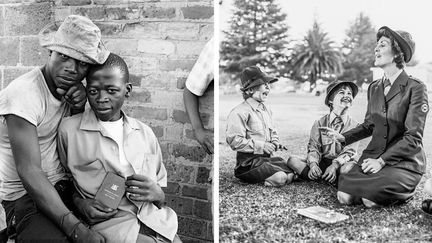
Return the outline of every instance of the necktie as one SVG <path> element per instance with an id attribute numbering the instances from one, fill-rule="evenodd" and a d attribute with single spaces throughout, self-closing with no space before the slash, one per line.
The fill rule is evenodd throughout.
<path id="1" fill-rule="evenodd" d="M 338 132 L 340 132 L 342 129 L 343 125 L 343 121 L 341 117 L 340 116 L 336 116 L 333 120 L 331 124 L 331 128 Z"/>
<path id="2" fill-rule="evenodd" d="M 387 78 L 383 80 L 384 91 L 384 95 L 387 95 L 388 91 L 389 92 L 391 85 L 390 80 L 389 82 L 389 78 L 388 80 Z"/>

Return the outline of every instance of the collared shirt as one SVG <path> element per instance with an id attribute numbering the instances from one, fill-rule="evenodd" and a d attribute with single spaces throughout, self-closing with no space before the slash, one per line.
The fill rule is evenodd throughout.
<path id="1" fill-rule="evenodd" d="M 326 114 L 318 120 L 315 121 L 310 133 L 310 137 L 308 145 L 307 163 L 309 164 L 314 163 L 318 164 L 323 157 L 328 159 L 335 160 L 341 165 L 351 160 L 355 161 L 357 156 L 358 142 L 349 145 L 344 147 L 339 143 L 334 141 L 323 132 L 318 129 L 320 127 L 330 127 L 332 123 L 336 116 L 332 111 L 330 114 Z M 342 115 L 343 126 L 341 132 L 342 133 L 355 127 L 359 124 L 348 115 Z"/>
<path id="2" fill-rule="evenodd" d="M 17 116 L 24 119 L 36 127 L 41 158 L 41 168 L 52 185 L 60 180 L 65 178 L 64 168 L 61 166 L 56 149 L 56 143 L 57 129 L 62 118 L 69 113 L 69 108 L 64 100 L 60 101 L 55 98 L 50 92 L 40 68 L 38 67 L 16 79 L 0 92 L 0 200 L 14 200 L 18 199 L 27 193 L 17 172 L 8 134 L 8 127 L 4 116 L 10 114 Z"/>
<path id="3" fill-rule="evenodd" d="M 116 168 L 111 165 L 119 162 L 119 147 L 100 123 L 91 109 L 87 109 L 84 113 L 65 118 L 60 125 L 58 133 L 58 149 L 61 162 L 69 169 L 74 179 L 78 191 L 86 198 L 94 198 L 107 172 L 111 171 L 116 172 Z M 119 207 L 119 213 L 113 218 L 98 224 L 92 227 L 112 242 L 135 242 L 139 231 L 140 221 L 150 228 L 165 237 L 172 240 L 177 232 L 177 216 L 173 210 L 167 207 L 158 208 L 150 202 L 136 202 L 123 197 Z M 124 124 L 123 129 L 123 138 L 124 152 L 127 160 L 135 173 L 145 175 L 162 187 L 167 187 L 167 173 L 162 161 L 162 155 L 158 141 L 151 128 L 135 119 L 128 117 L 123 113 Z"/>
<path id="4" fill-rule="evenodd" d="M 257 102 L 254 98 L 249 98 L 234 108 L 230 113 L 227 120 L 226 137 L 227 142 L 233 150 L 240 152 L 259 154 L 264 154 L 263 150 L 265 142 L 279 143 L 279 138 L 274 125 L 271 112 L 263 103 Z"/>
<path id="5" fill-rule="evenodd" d="M 213 73 L 214 65 L 213 59 L 214 55 L 214 51 L 213 36 L 206 44 L 200 54 L 196 62 L 188 76 L 185 85 L 188 90 L 194 94 L 198 96 L 202 96 L 206 90 L 208 86 L 214 78 L 214 71 Z"/>
<path id="6" fill-rule="evenodd" d="M 386 77 L 384 74 L 383 80 L 386 79 L 388 79 L 390 83 L 390 86 L 385 87 L 384 93 L 387 94 L 393 84 L 397 78 L 402 73 L 403 69 L 399 69 L 396 73 L 389 77 Z"/>

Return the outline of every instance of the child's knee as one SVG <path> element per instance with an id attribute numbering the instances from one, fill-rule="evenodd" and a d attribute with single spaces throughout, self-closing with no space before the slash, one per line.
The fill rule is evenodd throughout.
<path id="1" fill-rule="evenodd" d="M 372 208 L 379 207 L 379 205 L 374 202 L 369 200 L 365 198 L 363 198 L 361 199 L 363 204 L 368 208 Z"/>
<path id="2" fill-rule="evenodd" d="M 279 171 L 274 174 L 266 179 L 264 183 L 266 186 L 270 186 L 279 187 L 284 185 L 287 183 L 288 177 L 287 173 L 283 172 L 284 171 Z"/>
<path id="3" fill-rule="evenodd" d="M 337 194 L 337 198 L 339 202 L 340 203 L 346 205 L 348 205 L 353 204 L 354 198 L 353 196 L 349 194 L 344 192 L 338 191 Z"/>

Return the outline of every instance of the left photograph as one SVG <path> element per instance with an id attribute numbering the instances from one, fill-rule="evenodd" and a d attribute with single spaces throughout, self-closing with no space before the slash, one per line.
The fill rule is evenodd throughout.
<path id="1" fill-rule="evenodd" d="M 0 5 L 0 174 L 0 242 L 213 242 L 213 201 L 212 194 L 214 131 L 214 87 L 213 52 L 214 14 L 213 1 L 166 1 L 160 2 L 96 0 L 62 1 L 40 0 L 4 0 Z"/>

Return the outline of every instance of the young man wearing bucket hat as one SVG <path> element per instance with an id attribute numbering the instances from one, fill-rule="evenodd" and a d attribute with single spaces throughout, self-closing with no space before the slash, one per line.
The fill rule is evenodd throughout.
<path id="1" fill-rule="evenodd" d="M 305 180 L 315 180 L 322 179 L 332 184 L 336 184 L 339 173 L 346 173 L 355 162 L 355 157 L 357 153 L 358 143 L 354 143 L 347 146 L 343 146 L 338 142 L 327 136 L 326 132 L 320 128 L 324 127 L 328 127 L 341 132 L 347 131 L 359 125 L 349 114 L 349 110 L 352 105 L 353 100 L 359 91 L 357 85 L 352 82 L 342 81 L 334 81 L 327 88 L 327 94 L 325 98 L 325 104 L 330 108 L 330 112 L 314 122 L 310 133 L 310 137 L 307 148 L 307 154 L 306 159 L 302 159 L 292 156 L 288 159 L 288 164 L 295 172 L 301 178 Z"/>
<path id="2" fill-rule="evenodd" d="M 40 44 L 49 50 L 49 58 L 44 66 L 33 70 L 19 77 L 0 92 L 0 182 L 0 197 L 5 210 L 9 236 L 16 229 L 16 241 L 60 242 L 77 241 L 85 239 L 89 242 L 103 242 L 102 236 L 84 226 L 70 211 L 63 201 L 72 193 L 64 189 L 68 186 L 66 175 L 57 155 L 56 146 L 57 129 L 62 118 L 75 110 L 83 110 L 85 103 L 85 91 L 81 82 L 87 73 L 90 64 L 102 64 L 110 54 L 102 45 L 100 29 L 85 17 L 71 15 L 66 18 L 60 26 L 56 23 L 51 24 L 40 31 Z"/>
<path id="3" fill-rule="evenodd" d="M 244 181 L 250 183 L 258 183 L 263 182 L 268 186 L 282 186 L 291 181 L 294 175 L 292 171 L 287 165 L 287 161 L 280 157 L 271 157 L 276 150 L 286 149 L 286 147 L 280 144 L 278 135 L 272 119 L 272 113 L 264 104 L 268 97 L 270 91 L 269 84 L 277 81 L 277 78 L 271 77 L 264 73 L 257 66 L 252 66 L 244 69 L 241 74 L 241 82 L 244 101 L 233 109 L 230 113 L 227 120 L 226 137 L 227 144 L 237 153 L 236 159 L 235 176 Z"/>
<path id="4" fill-rule="evenodd" d="M 371 136 L 371 141 L 363 152 L 358 161 L 348 173 L 340 176 L 337 196 L 340 203 L 345 204 L 363 203 L 367 207 L 387 206 L 402 203 L 413 197 L 416 188 L 426 168 L 426 157 L 423 147 L 423 133 L 427 115 L 429 109 L 427 91 L 425 84 L 419 80 L 408 75 L 404 70 L 405 63 L 409 62 L 414 54 L 415 44 L 410 34 L 405 31 L 395 31 L 385 26 L 379 29 L 377 35 L 377 44 L 374 50 L 375 54 L 375 66 L 382 68 L 384 72 L 383 78 L 376 80 L 369 85 L 368 92 L 368 105 L 364 122 L 357 127 L 341 134 L 334 131 L 329 131 L 334 139 L 342 143 L 349 144 Z"/>

